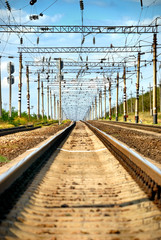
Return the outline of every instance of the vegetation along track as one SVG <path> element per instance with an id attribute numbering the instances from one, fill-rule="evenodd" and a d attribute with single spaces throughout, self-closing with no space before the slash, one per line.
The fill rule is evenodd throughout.
<path id="1" fill-rule="evenodd" d="M 127 150 L 121 151 L 122 144 L 119 149 L 116 143 L 114 148 L 109 140 L 109 136 L 103 137 L 103 133 L 90 126 L 91 130 L 82 122 L 78 122 L 68 138 L 63 141 L 60 145 L 53 145 L 58 149 L 52 154 L 47 150 L 49 156 L 45 153 L 39 157 L 38 161 L 9 189 L 2 194 L 0 204 L 1 210 L 0 239 L 50 239 L 81 240 L 88 239 L 92 240 L 113 239 L 147 239 L 161 239 L 161 233 L 160 189 L 160 170 L 154 167 L 150 169 L 146 160 L 138 162 L 139 155 L 132 159 L 132 151 L 130 155 L 131 160 L 126 156 Z M 101 140 L 101 141 L 95 136 L 94 131 Z M 110 151 L 113 151 L 116 156 L 113 156 Z M 107 141 L 110 152 L 106 147 Z M 150 176 L 146 172 L 150 171 Z M 134 159 L 135 163 L 131 163 Z M 151 200 L 155 198 L 155 202 Z"/>

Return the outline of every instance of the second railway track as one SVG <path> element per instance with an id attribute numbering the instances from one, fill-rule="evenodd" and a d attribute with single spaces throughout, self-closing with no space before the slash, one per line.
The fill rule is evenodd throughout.
<path id="1" fill-rule="evenodd" d="M 161 126 L 152 125 L 144 124 L 139 124 L 127 122 L 110 121 L 109 121 L 96 121 L 104 124 L 115 126 L 119 126 L 118 127 L 120 126 L 131 129 L 132 128 L 140 130 L 144 130 L 148 132 L 153 132 L 160 133 L 161 135 Z"/>
<path id="2" fill-rule="evenodd" d="M 100 240 L 117 239 L 128 240 L 132 239 L 157 240 L 161 239 L 161 213 L 159 205 L 160 198 L 159 183 L 160 179 L 153 179 L 153 175 L 149 178 L 136 169 L 134 172 L 138 173 L 136 177 L 136 181 L 133 173 L 129 174 L 119 162 L 89 128 L 83 122 L 78 122 L 76 126 L 67 139 L 63 141 L 53 154 L 48 157 L 44 154 L 35 165 L 16 182 L 14 187 L 4 193 L 5 198 L 1 202 L 1 210 L 0 239 L 4 239 L 8 240 L 17 239 L 30 240 L 28 239 L 73 240 Z M 157 204 L 151 199 L 156 198 Z M 148 190 L 146 194 L 145 188 Z M 36 171 L 36 166 L 39 166 Z M 148 180 L 150 182 L 148 187 Z"/>
<path id="3" fill-rule="evenodd" d="M 35 126 L 34 128 L 34 125 L 29 125 L 27 126 L 14 127 L 12 128 L 0 129 L 0 136 L 3 136 L 19 132 L 28 131 L 34 130 L 38 128 L 40 128 L 40 126 Z"/>

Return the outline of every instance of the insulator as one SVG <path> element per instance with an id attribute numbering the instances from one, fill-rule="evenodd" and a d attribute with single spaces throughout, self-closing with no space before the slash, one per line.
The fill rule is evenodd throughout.
<path id="1" fill-rule="evenodd" d="M 38 20 L 39 18 L 39 16 L 37 15 L 32 15 L 28 17 L 31 19 L 29 20 Z"/>
<path id="2" fill-rule="evenodd" d="M 80 9 L 83 10 L 84 10 L 84 5 L 83 0 L 80 0 Z"/>
<path id="3" fill-rule="evenodd" d="M 86 56 L 86 62 L 88 62 L 88 56 Z"/>
<path id="4" fill-rule="evenodd" d="M 93 37 L 93 43 L 95 46 L 95 37 Z"/>
<path id="5" fill-rule="evenodd" d="M 20 41 L 21 46 L 23 43 L 23 38 L 21 36 Z"/>
<path id="6" fill-rule="evenodd" d="M 43 13 L 38 14 L 42 17 L 43 17 Z"/>
<path id="7" fill-rule="evenodd" d="M 39 37 L 37 37 L 37 44 L 39 44 Z"/>
<path id="8" fill-rule="evenodd" d="M 141 7 L 143 7 L 143 3 L 142 0 L 140 0 L 141 4 Z"/>
<path id="9" fill-rule="evenodd" d="M 7 0 L 5 1 L 6 3 L 7 8 L 11 13 L 11 8 L 9 2 Z"/>
<path id="10" fill-rule="evenodd" d="M 38 0 L 31 0 L 30 3 L 30 5 L 34 5 L 37 1 Z"/>
<path id="11" fill-rule="evenodd" d="M 84 45 L 85 37 L 83 37 L 82 41 L 82 45 L 83 43 Z"/>
<path id="12" fill-rule="evenodd" d="M 81 61 L 83 61 L 82 57 L 80 56 Z"/>

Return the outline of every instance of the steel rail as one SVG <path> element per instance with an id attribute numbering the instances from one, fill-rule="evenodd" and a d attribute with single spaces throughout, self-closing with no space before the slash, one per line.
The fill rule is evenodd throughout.
<path id="1" fill-rule="evenodd" d="M 40 128 L 42 127 L 37 125 L 39 125 L 48 126 L 54 123 L 52 123 L 52 122 L 50 123 L 36 123 L 34 127 L 33 123 L 32 125 L 21 126 L 17 127 L 7 128 L 0 129 L 0 136 L 4 136 L 10 134 L 16 133 L 24 131 L 28 131 L 35 130 L 39 128 Z"/>
<path id="2" fill-rule="evenodd" d="M 25 126 L 21 126 L 9 128 L 6 128 L 0 129 L 0 132 L 11 130 L 22 129 L 28 127 L 33 127 L 35 125 L 27 125 Z"/>
<path id="3" fill-rule="evenodd" d="M 161 133 L 161 126 L 152 125 L 140 124 L 133 123 L 127 122 L 123 122 L 109 121 L 107 122 L 102 120 L 102 123 L 106 124 L 104 123 L 111 124 L 121 126 L 121 125 L 126 126 L 130 128 L 143 129 L 147 130 L 148 131 L 153 131 L 159 133 Z"/>
<path id="4" fill-rule="evenodd" d="M 38 128 L 40 128 L 40 126 L 36 126 L 35 128 L 32 124 L 32 126 L 23 126 L 10 128 L 2 129 L 0 129 L 0 136 L 3 136 L 19 132 L 25 131 L 29 131 L 34 130 Z"/>
<path id="5" fill-rule="evenodd" d="M 48 151 L 52 146 L 54 149 L 54 145 L 63 141 L 64 139 L 73 128 L 75 125 L 75 123 L 73 123 L 68 127 L 67 127 L 64 129 L 59 133 L 52 137 L 52 138 L 39 148 L 30 154 L 15 165 L 9 169 L 4 173 L 0 175 L 0 194 L 4 193 L 21 175 L 35 162 L 38 158 Z"/>
<path id="6" fill-rule="evenodd" d="M 160 169 L 156 166 L 141 156 L 139 154 L 111 136 L 102 131 L 97 128 L 86 122 L 85 123 L 97 136 L 105 145 L 108 149 L 114 153 L 114 154 L 120 161 L 124 166 L 132 175 L 132 176 L 137 177 L 137 178 L 141 184 L 145 187 L 151 199 L 160 200 L 161 200 L 161 169 Z"/>

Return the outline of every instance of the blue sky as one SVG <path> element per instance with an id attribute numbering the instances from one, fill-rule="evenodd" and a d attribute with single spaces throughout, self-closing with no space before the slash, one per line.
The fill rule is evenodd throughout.
<path id="1" fill-rule="evenodd" d="M 133 20 L 138 21 L 141 13 L 141 20 L 148 18 L 152 18 L 155 16 L 160 14 L 161 6 L 161 0 L 143 0 L 144 7 L 141 10 L 140 1 L 138 0 L 99 0 L 84 0 L 84 23 L 88 25 L 91 24 L 99 25 L 108 24 L 120 24 L 125 21 L 129 20 Z M 59 16 L 57 21 L 55 17 L 56 24 L 64 24 L 68 25 L 80 24 L 80 15 L 79 0 L 57 0 L 53 5 L 51 4 L 55 1 L 51 0 L 45 2 L 45 4 L 43 0 L 38 0 L 32 7 L 29 3 L 29 0 L 24 1 L 20 0 L 16 1 L 14 0 L 10 0 L 9 2 L 14 14 L 14 10 L 20 10 L 16 12 L 17 16 L 22 23 L 27 22 L 27 18 L 24 19 L 24 14 L 39 14 L 43 11 L 44 17 L 39 17 L 39 21 L 32 21 L 31 24 L 45 22 L 46 16 L 50 16 L 50 18 L 55 16 Z M 3 4 L 4 0 L 2 0 L 0 4 L 1 4 L 1 8 L 4 8 Z M 53 6 L 49 7 L 51 5 Z"/>
<path id="2" fill-rule="evenodd" d="M 0 24 L 34 24 L 39 25 L 43 24 L 50 25 L 81 25 L 81 13 L 79 4 L 79 0 L 59 0 L 55 1 L 51 0 L 46 1 L 38 0 L 32 7 L 29 3 L 29 0 L 10 0 L 8 1 L 11 7 L 11 13 L 6 9 L 5 0 L 0 0 Z M 150 24 L 156 17 L 160 17 L 161 9 L 161 0 L 143 0 L 143 7 L 142 9 L 139 0 L 99 0 L 84 0 L 83 23 L 85 25 L 111 26 L 116 25 L 135 25 Z M 8 87 L 6 79 L 7 75 L 6 66 L 8 61 L 7 56 L 12 55 L 15 57 L 12 61 L 14 62 L 16 70 L 14 74 L 15 78 L 15 83 L 13 86 L 13 91 L 12 104 L 17 110 L 18 102 L 18 56 L 17 49 L 20 45 L 19 37 L 23 37 L 24 42 L 24 46 L 37 46 L 36 41 L 38 36 L 40 40 L 39 46 L 80 46 L 82 38 L 81 34 L 40 34 L 24 35 L 4 34 L 0 33 L 0 39 L 1 43 L 0 50 L 2 56 L 2 97 L 3 107 L 8 108 Z M 110 46 L 111 42 L 114 46 L 135 45 L 140 40 L 145 43 L 152 44 L 153 38 L 153 34 L 141 35 L 110 35 L 100 35 L 90 35 L 85 38 L 84 46 L 93 46 L 93 36 L 95 36 L 96 40 L 95 46 Z M 35 60 L 36 57 L 43 57 L 39 55 L 25 55 L 23 58 L 23 63 L 24 67 L 23 71 L 22 106 L 22 110 L 26 112 L 26 88 L 25 65 L 25 60 Z M 150 81 L 152 84 L 152 66 L 148 66 L 148 70 L 143 68 L 142 72 L 141 85 L 144 86 L 146 92 Z M 36 113 L 36 97 L 35 99 L 37 85 L 33 82 L 36 76 L 32 76 L 31 87 L 31 103 L 34 107 L 32 111 Z M 127 94 L 129 97 L 131 90 L 135 96 L 135 86 L 136 76 L 134 75 L 132 81 L 130 78 L 127 83 L 128 87 Z M 108 61 L 121 61 L 121 58 L 129 56 L 125 55 L 108 55 Z M 99 60 L 106 55 L 94 54 L 89 54 L 88 57 L 90 61 Z M 64 60 L 68 58 L 73 59 L 74 61 L 78 60 L 78 55 L 69 55 L 60 55 Z M 39 20 L 31 20 L 28 18 L 32 15 L 38 15 L 43 12 L 43 17 L 39 16 Z M 152 53 L 148 53 L 142 58 L 148 60 L 152 60 Z M 122 90 L 123 86 L 120 83 L 120 101 L 122 98 Z M 115 87 L 113 91 L 113 105 L 115 100 Z M 158 82 L 161 78 L 161 74 L 159 69 L 158 72 Z M 158 44 L 160 44 L 160 32 L 158 35 Z M 88 75 L 84 77 L 100 77 L 98 76 L 90 76 Z M 116 79 L 116 74 L 113 74 L 113 79 Z M 83 59 L 87 57 L 86 55 L 82 55 Z M 53 57 L 61 57 L 58 55 L 54 55 Z M 75 77 L 72 73 L 70 77 Z M 90 97 L 88 102 L 92 101 Z M 45 57 L 49 57 L 49 55 L 45 55 Z"/>

